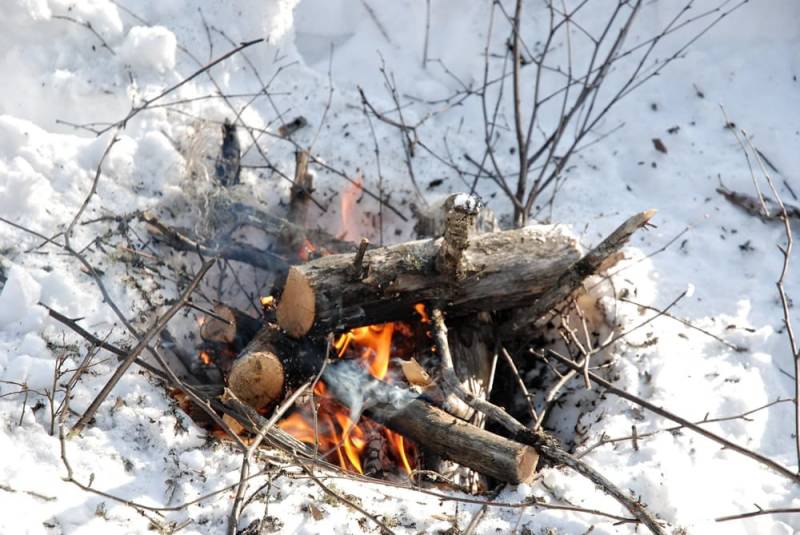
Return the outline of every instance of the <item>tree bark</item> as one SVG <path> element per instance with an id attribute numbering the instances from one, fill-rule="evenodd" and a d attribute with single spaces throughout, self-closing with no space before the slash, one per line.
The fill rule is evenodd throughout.
<path id="1" fill-rule="evenodd" d="M 452 255 L 440 256 L 445 238 L 415 241 L 367 251 L 363 259 L 363 277 L 353 277 L 354 254 L 330 255 L 290 268 L 277 309 L 277 323 L 293 337 L 325 333 L 385 322 L 412 319 L 416 302 L 432 303 L 447 310 L 451 317 L 469 315 L 477 312 L 507 309 L 529 304 L 555 284 L 568 267 L 579 259 L 576 243 L 551 226 L 534 226 L 525 228 L 483 235 L 470 239 L 455 265 L 444 267 Z"/>
<path id="2" fill-rule="evenodd" d="M 657 210 L 651 209 L 637 214 L 629 218 L 600 243 L 562 273 L 556 282 L 536 300 L 527 306 L 514 310 L 509 319 L 498 332 L 502 339 L 511 339 L 529 333 L 536 322 L 540 320 L 579 288 L 587 277 L 594 274 L 601 269 L 605 261 L 620 251 L 635 231 L 647 225 L 649 221 L 655 214 Z"/>

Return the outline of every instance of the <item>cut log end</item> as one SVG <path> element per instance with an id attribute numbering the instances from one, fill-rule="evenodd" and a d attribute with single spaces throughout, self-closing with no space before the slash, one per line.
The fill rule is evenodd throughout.
<path id="1" fill-rule="evenodd" d="M 230 390 L 242 401 L 255 408 L 259 408 L 268 405 L 281 397 L 285 380 L 284 367 L 279 358 L 270 351 L 250 352 L 247 358 L 238 360 L 234 363 L 228 379 Z"/>
<path id="2" fill-rule="evenodd" d="M 517 463 L 517 469 L 516 474 L 519 481 L 509 481 L 514 484 L 529 483 L 534 479 L 539 459 L 539 454 L 533 447 L 524 447 L 519 453 Z"/>
<path id="3" fill-rule="evenodd" d="M 289 271 L 282 295 L 276 311 L 278 324 L 291 336 L 295 338 L 301 337 L 309 332 L 314 322 L 316 311 L 315 294 L 303 273 L 293 266 Z"/>

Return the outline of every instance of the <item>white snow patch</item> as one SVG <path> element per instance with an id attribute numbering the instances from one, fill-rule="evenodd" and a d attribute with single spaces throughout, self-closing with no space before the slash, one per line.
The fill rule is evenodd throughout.
<path id="1" fill-rule="evenodd" d="M 176 38 L 173 32 L 162 26 L 136 26 L 130 29 L 120 49 L 120 55 L 136 69 L 145 71 L 151 69 L 161 73 L 174 69 L 176 61 Z"/>

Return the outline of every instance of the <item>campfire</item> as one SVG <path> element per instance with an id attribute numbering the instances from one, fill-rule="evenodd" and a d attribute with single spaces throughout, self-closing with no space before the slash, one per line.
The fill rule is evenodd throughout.
<path id="1" fill-rule="evenodd" d="M 341 240 L 354 232 L 352 222 L 361 182 L 356 179 L 341 200 L 347 226 L 337 239 L 320 231 L 305 231 L 301 190 L 294 190 L 288 221 L 282 221 L 277 243 L 293 262 L 280 268 L 272 294 L 261 299 L 264 314 L 258 319 L 224 305 L 216 306 L 214 318 L 206 319 L 201 328 L 200 364 L 218 369 L 232 397 L 268 416 L 295 391 L 305 391 L 276 423 L 277 429 L 306 445 L 310 454 L 343 470 L 370 476 L 416 477 L 418 473 L 432 474 L 473 491 L 488 488 L 489 481 L 526 482 L 533 478 L 541 450 L 537 436 L 489 402 L 500 346 L 527 341 L 540 323 L 618 251 L 631 234 L 653 215 L 649 211 L 631 218 L 589 254 L 583 256 L 572 238 L 551 226 L 531 226 L 512 230 L 482 233 L 487 223 L 477 200 L 468 195 L 454 195 L 419 220 L 420 240 L 371 249 L 365 239 L 357 246 Z M 501 434 L 485 429 L 487 413 L 510 432 Z"/>
<path id="2" fill-rule="evenodd" d="M 138 215 L 154 239 L 174 249 L 209 257 L 179 299 L 152 330 L 195 377 L 185 383 L 168 368 L 166 374 L 137 359 L 150 338 L 140 341 L 70 431 L 71 436 L 83 430 L 118 379 L 134 361 L 169 380 L 180 403 L 191 415 L 202 415 L 214 435 L 231 437 L 245 452 L 238 495 L 240 498 L 255 450 L 265 442 L 286 454 L 314 480 L 310 465 L 354 473 L 352 477 L 377 476 L 409 478 L 419 487 L 425 478 L 465 491 L 480 492 L 498 483 L 529 483 L 534 479 L 539 460 L 570 467 L 602 487 L 636 518 L 658 533 L 657 523 L 641 505 L 591 467 L 569 454 L 546 430 L 511 355 L 528 358 L 534 341 L 555 318 L 566 324 L 565 307 L 573 306 L 586 278 L 614 264 L 620 257 L 620 250 L 635 231 L 648 224 L 654 210 L 633 215 L 586 254 L 572 236 L 551 225 L 530 225 L 503 231 L 473 195 L 454 194 L 425 212 L 416 211 L 418 240 L 373 248 L 363 237 L 358 245 L 341 238 L 351 238 L 351 228 L 337 237 L 321 229 L 309 229 L 306 221 L 313 177 L 307 171 L 308 160 L 300 153 L 286 219 L 277 217 L 222 190 L 204 201 L 203 210 L 214 237 L 199 238 L 164 223 L 150 211 Z M 190 302 L 190 296 L 219 259 L 248 265 L 272 276 L 257 317 L 219 302 L 210 310 Z M 164 328 L 171 317 L 188 304 L 205 316 L 199 326 L 202 342 L 189 358 Z M 528 424 L 493 397 L 515 383 L 531 409 Z M 584 349 L 584 362 L 574 361 L 555 353 L 551 356 L 570 370 L 555 380 L 553 388 L 577 374 L 599 381 L 586 367 L 591 354 Z M 271 248 L 263 250 L 236 236 L 242 227 L 263 231 Z M 344 198 L 351 215 L 363 183 L 359 178 Z M 233 517 L 242 501 L 236 498 Z"/>

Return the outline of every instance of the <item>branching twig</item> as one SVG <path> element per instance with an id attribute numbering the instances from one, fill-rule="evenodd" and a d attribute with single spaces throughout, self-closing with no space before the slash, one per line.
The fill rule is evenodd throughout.
<path id="1" fill-rule="evenodd" d="M 130 120 L 141 112 L 145 110 L 152 104 L 171 93 L 202 74 L 207 72 L 218 64 L 239 53 L 243 50 L 266 40 L 263 37 L 242 43 L 233 49 L 212 61 L 206 64 L 187 77 L 153 97 L 147 99 L 138 106 L 133 107 L 124 118 L 101 130 L 97 133 L 100 135 L 115 127 L 124 128 Z"/>
<path id="2" fill-rule="evenodd" d="M 108 44 L 102 36 L 96 31 L 91 22 L 87 21 L 79 20 L 75 18 L 63 15 L 53 15 L 52 19 L 64 20 L 82 26 L 86 28 L 100 41 L 101 47 L 106 49 L 112 55 L 117 55 L 114 51 Z"/>
<path id="3" fill-rule="evenodd" d="M 658 522 L 641 502 L 620 489 L 602 475 L 564 450 L 555 439 L 541 431 L 531 431 L 501 408 L 489 402 L 479 399 L 462 389 L 454 370 L 447 337 L 447 330 L 442 312 L 435 308 L 432 312 L 434 335 L 442 365 L 442 378 L 447 388 L 460 399 L 507 429 L 515 440 L 534 447 L 545 458 L 559 465 L 566 465 L 599 486 L 622 505 L 654 534 L 661 535 L 666 533 Z"/>
<path id="4" fill-rule="evenodd" d="M 635 437 L 631 435 L 623 437 L 610 437 L 604 436 L 595 443 L 580 452 L 576 457 L 581 458 L 585 456 L 592 451 L 605 445 L 628 441 L 629 440 L 647 438 L 665 432 L 674 433 L 684 428 L 683 424 L 666 428 L 659 429 L 645 433 L 636 433 Z M 791 402 L 793 403 L 795 399 L 780 398 L 756 408 L 731 416 L 711 418 L 707 418 L 694 422 L 697 425 L 701 425 L 736 420 L 753 421 L 747 416 L 779 404 Z"/>
<path id="5" fill-rule="evenodd" d="M 749 512 L 725 516 L 719 517 L 714 520 L 717 522 L 723 522 L 735 520 L 740 520 L 764 515 L 785 514 L 800 514 L 800 508 L 786 508 L 764 509 L 759 508 L 758 510 Z"/>
<path id="6" fill-rule="evenodd" d="M 796 482 L 800 482 L 800 475 L 787 468 L 779 463 L 760 454 L 732 442 L 689 421 L 662 408 L 658 407 L 639 397 L 618 388 L 596 374 L 589 372 L 589 379 L 609 392 L 644 408 L 658 415 L 675 422 L 729 449 L 752 459 L 775 472 Z M 571 369 L 581 371 L 581 366 L 548 349 L 548 356 L 567 366 Z"/>
<path id="7" fill-rule="evenodd" d="M 242 510 L 242 504 L 246 488 L 246 481 L 248 480 L 250 465 L 254 453 L 260 446 L 267 434 L 275 424 L 305 391 L 311 384 L 310 382 L 302 385 L 288 398 L 277 408 L 271 418 L 261 427 L 245 452 L 244 452 L 240 474 L 240 478 L 233 504 L 229 517 L 228 532 L 229 535 L 236 535 L 238 526 L 239 517 Z"/>
<path id="8" fill-rule="evenodd" d="M 217 260 L 213 259 L 206 262 L 180 297 L 140 340 L 118 367 L 115 372 L 100 392 L 92 402 L 70 432 L 71 436 L 79 434 L 94 415 L 99 407 L 133 362 L 145 348 L 149 342 L 163 330 L 169 321 L 184 305 L 205 274 L 214 264 Z"/>

